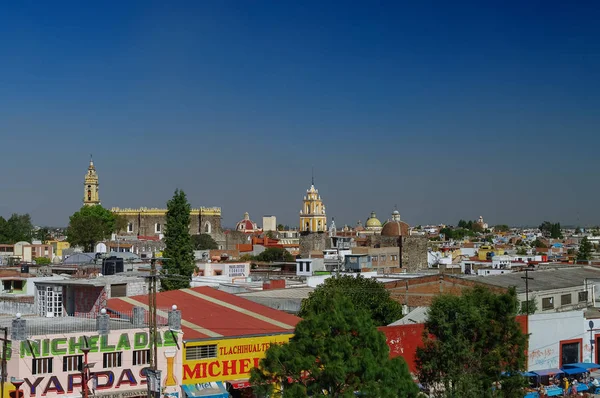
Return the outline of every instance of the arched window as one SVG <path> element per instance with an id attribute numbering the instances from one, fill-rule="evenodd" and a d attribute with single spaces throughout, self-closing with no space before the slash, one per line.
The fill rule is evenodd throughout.
<path id="1" fill-rule="evenodd" d="M 210 222 L 206 222 L 204 228 L 204 233 L 209 234 L 211 233 L 211 226 Z"/>
<path id="2" fill-rule="evenodd" d="M 310 231 L 310 224 L 307 220 L 306 225 L 306 231 Z"/>
<path id="3" fill-rule="evenodd" d="M 319 205 L 317 204 L 315 209 L 315 213 L 318 214 L 319 214 Z"/>
<path id="4" fill-rule="evenodd" d="M 91 190 L 88 190 L 88 201 L 91 201 Z"/>
<path id="5" fill-rule="evenodd" d="M 310 214 L 310 204 L 307 204 L 306 207 L 306 213 L 309 214 Z"/>

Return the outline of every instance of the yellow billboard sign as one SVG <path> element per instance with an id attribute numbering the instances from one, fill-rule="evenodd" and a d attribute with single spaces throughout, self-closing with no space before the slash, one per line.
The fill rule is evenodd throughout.
<path id="1" fill-rule="evenodd" d="M 276 335 L 202 341 L 198 342 L 189 342 L 185 344 L 183 352 L 183 384 L 194 384 L 218 381 L 224 381 L 248 378 L 251 369 L 258 366 L 259 362 L 264 356 L 267 349 L 274 344 L 286 344 L 293 335 L 289 334 Z"/>

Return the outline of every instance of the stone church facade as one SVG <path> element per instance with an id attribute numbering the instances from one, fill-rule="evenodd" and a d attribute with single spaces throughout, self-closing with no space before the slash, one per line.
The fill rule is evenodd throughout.
<path id="1" fill-rule="evenodd" d="M 161 208 L 124 208 L 114 207 L 110 210 L 116 215 L 124 217 L 127 221 L 125 229 L 119 232 L 119 235 L 136 236 L 159 236 L 164 234 L 166 223 L 166 217 L 167 209 Z M 190 216 L 190 234 L 195 235 L 205 233 L 210 235 L 222 249 L 225 244 L 225 237 L 221 225 L 221 207 L 201 207 L 191 209 Z M 93 163 L 90 159 L 90 164 L 86 174 L 84 184 L 85 189 L 84 196 L 84 205 L 90 205 L 100 204 L 99 193 L 99 180 Z"/>

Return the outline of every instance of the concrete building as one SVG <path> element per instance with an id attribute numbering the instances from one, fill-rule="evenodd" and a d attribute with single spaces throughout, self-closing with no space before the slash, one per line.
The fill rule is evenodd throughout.
<path id="1" fill-rule="evenodd" d="M 26 398 L 38 396 L 46 397 L 83 396 L 122 398 L 147 397 L 149 388 L 155 383 L 148 383 L 149 376 L 146 370 L 150 362 L 151 340 L 145 320 L 144 309 L 138 306 L 137 312 L 104 314 L 99 315 L 97 319 L 83 318 L 53 319 L 29 317 L 3 318 L 0 322 L 1 326 L 9 328 L 13 348 L 7 362 L 7 374 L 10 380 L 23 380 L 21 390 Z M 161 372 L 160 385 L 163 389 L 160 396 L 179 397 L 182 366 L 182 356 L 179 342 L 182 338 L 179 311 L 172 309 L 168 315 L 169 321 L 159 316 L 158 323 L 157 366 Z M 87 387 L 87 394 L 82 394 L 82 389 Z"/>
<path id="2" fill-rule="evenodd" d="M 263 216 L 263 230 L 264 232 L 273 231 L 277 231 L 277 223 L 276 216 L 270 215 L 265 215 L 267 216 Z"/>

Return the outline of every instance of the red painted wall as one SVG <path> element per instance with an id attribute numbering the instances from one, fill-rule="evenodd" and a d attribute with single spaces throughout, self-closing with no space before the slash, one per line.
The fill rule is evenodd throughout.
<path id="1" fill-rule="evenodd" d="M 415 361 L 417 348 L 423 346 L 422 338 L 425 328 L 425 324 L 412 324 L 410 325 L 388 326 L 377 328 L 385 334 L 387 343 L 390 348 L 390 357 L 394 358 L 399 356 L 403 357 L 407 364 L 410 371 L 416 373 L 416 365 Z M 528 334 L 527 320 L 527 316 L 521 315 L 516 317 L 516 320 L 522 328 L 524 334 Z"/>
<path id="2" fill-rule="evenodd" d="M 394 358 L 394 357 L 402 356 L 407 363 L 408 367 L 411 372 L 416 372 L 416 367 L 415 360 L 417 347 L 422 347 L 423 345 L 422 338 L 424 330 L 424 324 L 413 324 L 409 325 L 389 326 L 377 328 L 385 334 L 388 346 L 390 347 L 390 357 Z"/>

